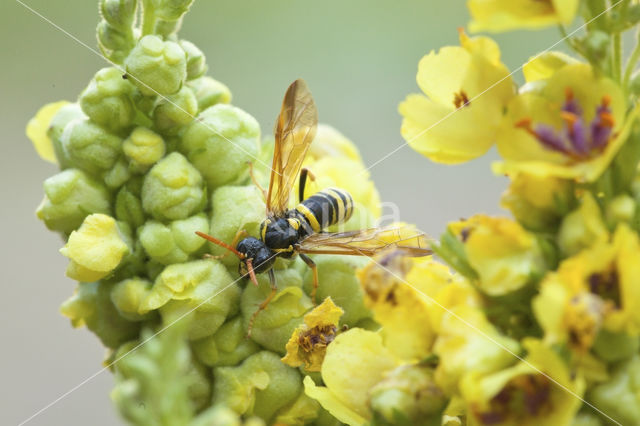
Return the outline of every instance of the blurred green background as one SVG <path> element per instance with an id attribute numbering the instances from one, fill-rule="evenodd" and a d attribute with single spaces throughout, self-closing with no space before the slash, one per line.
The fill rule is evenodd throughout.
<path id="1" fill-rule="evenodd" d="M 399 133 L 400 121 L 396 106 L 407 94 L 418 90 L 415 79 L 418 61 L 423 55 L 446 44 L 457 44 L 457 28 L 466 25 L 468 18 L 463 1 L 387 1 L 233 0 L 197 0 L 185 21 L 181 35 L 199 46 L 207 56 L 211 75 L 229 85 L 234 95 L 233 103 L 256 116 L 266 134 L 271 131 L 286 86 L 297 77 L 305 77 L 317 101 L 321 121 L 335 126 L 357 144 L 367 164 L 372 164 L 404 143 Z M 58 305 L 71 294 L 76 284 L 64 276 L 67 260 L 57 252 L 63 242 L 35 218 L 34 211 L 42 196 L 42 180 L 56 172 L 55 167 L 39 159 L 23 132 L 27 120 L 45 103 L 61 99 L 73 100 L 97 70 L 107 65 L 100 57 L 14 0 L 0 1 L 0 113 L 4 149 L 0 157 L 2 293 L 0 316 L 0 400 L 0 424 L 18 424 L 99 371 L 104 352 L 98 340 L 84 330 L 75 331 L 58 312 Z M 498 202 L 506 180 L 492 176 L 489 166 L 494 154 L 455 168 L 432 164 L 406 146 L 370 170 L 384 201 L 396 203 L 403 219 L 436 236 L 448 222 L 477 212 L 500 213 Z M 112 387 L 111 373 L 103 372 L 30 421 L 29 425 L 108 425 L 120 423 L 107 395 Z M 95 50 L 94 30 L 98 20 L 96 0 L 25 0 L 25 4 Z M 556 30 L 537 32 L 520 32 L 498 37 L 506 64 L 513 70 L 529 58 L 559 40 Z"/>

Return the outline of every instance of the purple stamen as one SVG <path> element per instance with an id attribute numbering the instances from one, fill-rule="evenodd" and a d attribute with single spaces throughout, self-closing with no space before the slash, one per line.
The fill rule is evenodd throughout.
<path id="1" fill-rule="evenodd" d="M 565 101 L 562 110 L 566 112 L 569 112 L 578 116 L 582 116 L 582 110 L 580 106 L 576 100 L 572 96 Z"/>
<path id="2" fill-rule="evenodd" d="M 569 124 L 570 127 L 567 132 L 568 133 L 568 137 L 576 151 L 581 155 L 588 154 L 589 151 L 588 142 L 586 138 L 586 131 L 583 120 L 580 117 Z"/>
<path id="3" fill-rule="evenodd" d="M 602 118 L 607 114 L 611 114 L 610 108 L 604 102 L 596 109 L 596 115 L 592 121 L 590 126 L 591 134 L 591 142 L 592 148 L 597 149 L 603 148 L 611 137 L 612 129 L 610 123 Z"/>
<path id="4" fill-rule="evenodd" d="M 549 149 L 565 153 L 567 152 L 564 142 L 561 137 L 557 134 L 552 127 L 545 124 L 538 124 L 536 127 L 535 132 L 539 141 L 546 147 Z"/>
<path id="5" fill-rule="evenodd" d="M 535 137 L 547 149 L 562 153 L 576 159 L 588 159 L 592 153 L 603 151 L 612 136 L 612 130 L 615 123 L 611 113 L 609 96 L 604 96 L 601 103 L 596 109 L 595 118 L 588 124 L 584 121 L 581 107 L 573 96 L 571 89 L 567 88 L 566 93 L 566 100 L 561 110 L 560 114 L 564 122 L 563 128 L 559 131 L 548 125 L 539 122 L 533 130 L 530 118 L 523 119 L 516 123 L 516 127 L 522 128 Z"/>

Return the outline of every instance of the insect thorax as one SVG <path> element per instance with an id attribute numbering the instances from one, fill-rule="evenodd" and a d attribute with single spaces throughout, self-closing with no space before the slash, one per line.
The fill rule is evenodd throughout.
<path id="1" fill-rule="evenodd" d="M 274 217 L 265 219 L 260 226 L 260 236 L 265 245 L 271 249 L 278 252 L 283 255 L 288 251 L 293 252 L 293 246 L 303 238 L 307 234 L 303 228 L 300 220 L 292 211 L 288 211 L 286 217 Z"/>

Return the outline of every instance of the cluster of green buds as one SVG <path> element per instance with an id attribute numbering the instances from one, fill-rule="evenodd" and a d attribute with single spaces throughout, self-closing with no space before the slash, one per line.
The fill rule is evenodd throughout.
<path id="1" fill-rule="evenodd" d="M 496 145 L 501 158 L 492 168 L 512 181 L 501 202 L 514 218 L 480 215 L 450 223 L 440 240 L 430 244 L 437 257 L 408 258 L 399 251 L 384 251 L 371 260 L 344 256 L 318 256 L 318 306 L 312 301 L 313 273 L 299 258 L 277 260 L 273 269 L 279 288 L 266 310 L 256 316 L 250 339 L 246 333 L 258 305 L 270 295 L 269 279 L 259 275 L 255 287 L 238 274 L 238 259 L 195 235 L 206 232 L 229 244 L 241 229 L 256 238 L 266 210 L 263 195 L 256 183 L 267 186 L 273 140 L 261 140 L 259 124 L 247 113 L 231 105 L 228 88 L 205 74 L 207 65 L 201 50 L 176 35 L 191 0 L 101 0 L 97 42 L 112 66 L 98 71 L 76 103 L 59 102 L 43 106 L 26 130 L 43 159 L 57 163 L 62 172 L 46 180 L 38 217 L 66 241 L 60 252 L 70 260 L 66 275 L 79 282 L 76 292 L 61 308 L 75 326 L 88 326 L 109 350 L 106 361 L 116 376 L 112 397 L 123 416 L 133 424 L 228 425 L 287 424 L 348 425 L 632 425 L 640 419 L 640 131 L 637 126 L 640 77 L 634 70 L 640 57 L 640 38 L 625 63 L 621 45 L 624 33 L 640 23 L 640 5 L 633 1 L 523 0 L 518 8 L 508 1 L 469 0 L 470 31 L 501 31 L 559 25 L 562 31 L 581 15 L 583 31 L 566 39 L 578 58 L 554 50 L 534 57 L 522 68 L 526 83 L 518 88 L 501 59 L 499 45 L 489 37 L 460 35 L 460 46 L 446 46 L 423 57 L 416 79 L 424 94 L 411 94 L 398 108 L 404 119 L 400 133 L 414 149 L 435 162 L 454 164 L 477 158 Z M 355 211 L 345 229 L 372 226 L 380 215 L 379 197 L 353 144 L 332 128 L 321 126 L 304 164 L 316 174 L 315 189 L 335 186 L 348 190 L 355 200 Z"/>
<path id="2" fill-rule="evenodd" d="M 133 424 L 220 425 L 302 424 L 310 421 L 330 425 L 337 421 L 304 392 L 302 371 L 281 362 L 287 341 L 313 306 L 311 298 L 313 275 L 301 260 L 279 260 L 274 268 L 279 290 L 267 309 L 257 316 L 248 340 L 248 322 L 269 293 L 269 281 L 260 275 L 258 288 L 238 274 L 238 260 L 233 256 L 218 258 L 221 249 L 195 234 L 207 232 L 229 243 L 240 230 L 259 238 L 259 225 L 265 218 L 265 197 L 250 177 L 250 163 L 261 186 L 268 185 L 273 139 L 261 140 L 260 125 L 250 114 L 230 104 L 231 94 L 226 86 L 207 75 L 205 55 L 193 44 L 176 35 L 183 17 L 193 0 L 101 0 L 99 4 L 102 19 L 97 29 L 99 47 L 111 65 L 98 71 L 75 102 L 60 101 L 44 106 L 28 124 L 27 133 L 41 157 L 60 166 L 61 171 L 44 182 L 45 197 L 36 213 L 48 228 L 64 237 L 61 253 L 70 259 L 66 275 L 79 283 L 74 295 L 60 307 L 74 327 L 87 326 L 108 349 L 106 361 L 115 375 L 116 385 L 111 397 L 124 418 Z M 370 226 L 380 214 L 377 191 L 365 173 L 352 177 L 365 168 L 353 144 L 332 128 L 321 125 L 317 134 L 322 146 L 310 150 L 306 164 L 317 173 L 316 191 L 328 186 L 344 187 L 352 192 L 356 205 L 351 227 Z M 317 299 L 333 298 L 347 312 L 340 326 L 351 327 L 370 321 L 371 313 L 364 305 L 363 292 L 355 275 L 361 260 L 327 256 L 317 261 L 321 285 Z M 274 116 L 280 102 L 274 98 Z"/>

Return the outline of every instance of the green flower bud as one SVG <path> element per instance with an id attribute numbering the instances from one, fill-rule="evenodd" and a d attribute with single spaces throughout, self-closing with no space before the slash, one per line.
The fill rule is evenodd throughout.
<path id="1" fill-rule="evenodd" d="M 180 18 L 188 11 L 192 4 L 194 0 L 153 0 L 155 8 L 155 14 L 158 18 L 169 21 L 174 21 Z"/>
<path id="2" fill-rule="evenodd" d="M 340 323 L 351 327 L 363 319 L 372 317 L 371 311 L 364 306 L 364 293 L 355 273 L 357 269 L 362 267 L 367 263 L 367 259 L 354 257 L 323 255 L 314 258 L 318 271 L 318 279 L 319 283 L 316 295 L 316 300 L 321 301 L 328 297 L 332 299 L 336 305 L 340 306 L 345 312 L 341 319 Z M 304 277 L 304 288 L 308 295 L 312 293 L 313 275 L 311 269 L 307 268 Z"/>
<path id="3" fill-rule="evenodd" d="M 175 134 L 181 127 L 190 123 L 198 112 L 198 106 L 196 98 L 192 91 L 185 86 L 178 92 L 169 96 L 165 99 L 160 99 L 153 113 L 155 125 L 159 130 L 168 134 Z"/>
<path id="4" fill-rule="evenodd" d="M 171 40 L 175 39 L 175 34 L 180 30 L 183 21 L 182 17 L 176 20 L 164 20 L 160 19 L 156 20 L 155 24 L 154 33 L 162 38 Z"/>
<path id="5" fill-rule="evenodd" d="M 628 358 L 637 353 L 640 348 L 640 338 L 637 336 L 631 336 L 627 334 L 613 332 L 605 329 L 601 329 L 594 343 L 593 349 L 597 356 L 608 363 L 620 361 Z"/>
<path id="6" fill-rule="evenodd" d="M 160 308 L 160 312 L 165 324 L 169 324 L 196 308 L 189 316 L 194 317 L 190 324 L 188 333 L 190 339 L 194 340 L 212 335 L 222 324 L 237 303 L 240 295 L 240 290 L 222 264 L 214 260 L 199 260 L 186 263 L 174 264 L 166 267 L 157 278 L 151 291 L 143 301 L 138 312 L 142 314 Z"/>
<path id="7" fill-rule="evenodd" d="M 191 380 L 191 384 L 188 388 L 188 394 L 196 410 L 199 411 L 208 406 L 211 398 L 212 387 L 210 379 L 208 369 L 196 360 L 192 359 L 186 374 L 187 378 Z"/>
<path id="8" fill-rule="evenodd" d="M 115 67 L 104 68 L 97 72 L 87 87 L 81 94 L 79 98 L 79 102 L 82 109 L 92 121 L 111 131 L 117 131 L 131 125 L 135 116 L 135 111 L 131 96 L 135 87 L 129 81 L 122 78 L 122 72 L 116 68 Z"/>
<path id="9" fill-rule="evenodd" d="M 115 189 L 121 187 L 124 183 L 128 181 L 131 175 L 127 162 L 123 158 L 119 158 L 113 166 L 112 168 L 105 172 L 102 176 L 105 183 L 109 188 Z"/>
<path id="10" fill-rule="evenodd" d="M 129 136 L 124 142 L 122 148 L 125 155 L 128 159 L 133 169 L 138 172 L 144 172 L 163 157 L 165 153 L 165 146 L 163 138 L 159 135 L 146 127 L 138 127 L 133 130 Z"/>
<path id="11" fill-rule="evenodd" d="M 97 25 L 97 35 L 98 45 L 103 55 L 108 59 L 117 64 L 122 64 L 128 54 L 135 44 L 134 34 L 131 28 L 125 29 L 119 29 L 104 20 Z"/>
<path id="12" fill-rule="evenodd" d="M 131 80 L 145 96 L 162 95 L 168 95 L 177 92 L 182 86 L 186 78 L 186 54 L 178 44 L 170 41 L 165 42 L 159 37 L 152 35 L 145 35 L 132 50 L 125 61 L 125 66 Z"/>
<path id="13" fill-rule="evenodd" d="M 187 56 L 187 80 L 191 80 L 202 76 L 207 70 L 206 58 L 201 50 L 194 44 L 186 40 L 180 40 L 179 43 L 182 48 L 185 52 Z"/>
<path id="14" fill-rule="evenodd" d="M 448 400 L 442 391 L 435 383 L 433 377 L 433 369 L 418 365 L 406 365 L 398 367 L 387 374 L 384 379 L 371 389 L 370 405 L 375 417 L 380 417 L 385 421 L 392 424 L 431 425 L 438 424 Z"/>
<path id="15" fill-rule="evenodd" d="M 302 392 L 299 397 L 291 404 L 287 407 L 283 408 L 278 414 L 275 420 L 274 424 L 293 425 L 305 425 L 318 418 L 318 415 L 320 411 L 320 404 Z M 315 421 L 313 424 L 317 424 Z"/>
<path id="16" fill-rule="evenodd" d="M 633 197 L 623 194 L 612 199 L 606 207 L 606 215 L 607 221 L 613 229 L 619 222 L 629 223 L 635 216 L 636 205 Z"/>
<path id="17" fill-rule="evenodd" d="M 133 233 L 127 222 L 117 222 L 120 231 L 124 241 L 130 249 L 130 251 L 124 255 L 120 264 L 109 279 L 115 282 L 126 279 L 130 277 L 142 276 L 146 274 L 147 270 L 147 264 L 148 258 L 140 241 L 133 238 Z"/>
<path id="18" fill-rule="evenodd" d="M 152 330 L 143 330 L 139 340 L 123 345 L 116 353 L 114 358 L 119 360 L 115 365 L 116 386 L 112 392 L 111 397 L 121 414 L 134 425 L 188 425 L 194 415 L 194 395 L 198 401 L 203 393 L 199 392 L 193 395 L 193 387 L 202 389 L 202 379 L 198 377 L 198 372 L 194 373 L 194 366 L 190 358 L 189 349 L 184 337 L 187 322 L 180 322 L 154 336 Z"/>
<path id="19" fill-rule="evenodd" d="M 141 197 L 144 210 L 158 220 L 169 220 L 184 219 L 203 210 L 206 203 L 206 194 L 201 174 L 180 153 L 171 153 L 156 164 L 146 175 L 142 186 Z"/>
<path id="20" fill-rule="evenodd" d="M 194 233 L 197 231 L 208 233 L 209 229 L 207 217 L 203 214 L 199 214 L 186 219 L 174 221 L 167 225 L 154 221 L 148 221 L 139 230 L 139 236 L 141 243 L 149 257 L 165 265 L 187 261 L 191 255 L 195 253 L 204 246 L 206 241 Z"/>
<path id="21" fill-rule="evenodd" d="M 121 138 L 108 132 L 99 126 L 88 120 L 73 120 L 67 124 L 61 137 L 61 141 L 64 149 L 67 154 L 69 159 L 73 166 L 83 170 L 93 175 L 99 175 L 113 167 L 119 158 L 122 142 Z"/>
<path id="22" fill-rule="evenodd" d="M 139 332 L 139 325 L 128 321 L 121 316 L 111 300 L 110 295 L 113 287 L 113 283 L 103 282 L 93 282 L 89 283 L 79 283 L 74 295 L 62 304 L 60 309 L 62 314 L 71 319 L 72 327 L 79 327 L 86 325 L 88 329 L 95 333 L 105 346 L 111 348 L 116 348 L 127 341 L 136 338 Z"/>
<path id="23" fill-rule="evenodd" d="M 62 170 L 63 169 L 73 167 L 69 158 L 63 147 L 61 138 L 65 128 L 69 122 L 78 119 L 86 119 L 86 116 L 81 109 L 79 104 L 75 103 L 71 103 L 66 105 L 59 109 L 52 119 L 48 129 L 47 134 L 50 138 L 53 145 L 55 156 Z"/>
<path id="24" fill-rule="evenodd" d="M 592 246 L 599 242 L 604 242 L 608 240 L 609 236 L 608 230 L 604 224 L 599 206 L 591 194 L 587 192 L 583 197 L 580 205 L 577 209 L 565 216 L 558 232 L 558 244 L 562 252 L 566 257 L 574 254 L 585 248 Z"/>
<path id="25" fill-rule="evenodd" d="M 153 284 L 149 281 L 141 278 L 131 278 L 119 282 L 113 286 L 111 293 L 111 301 L 122 317 L 130 321 L 139 321 L 146 320 L 153 317 L 153 312 L 143 315 L 138 313 L 141 302 L 147 297 Z"/>
<path id="26" fill-rule="evenodd" d="M 301 289 L 302 279 L 299 273 L 293 269 L 275 271 L 278 291 L 269 304 L 267 309 L 262 311 L 256 316 L 251 333 L 251 338 L 264 347 L 282 355 L 286 352 L 285 347 L 295 328 L 302 323 L 304 314 L 313 306 L 310 299 Z M 257 310 L 257 306 L 267 298 L 271 290 L 267 275 L 263 274 L 258 277 L 259 286 L 247 285 L 242 295 L 241 304 L 241 309 L 244 320 L 245 330 L 247 329 L 250 319 Z"/>
<path id="27" fill-rule="evenodd" d="M 198 415 L 198 417 L 191 422 L 189 426 L 213 426 L 211 425 L 220 426 L 265 426 L 265 424 L 260 418 L 254 417 L 250 417 L 243 422 L 239 415 L 229 408 L 223 405 L 215 405 Z"/>
<path id="28" fill-rule="evenodd" d="M 269 423 L 276 412 L 294 401 L 302 391 L 301 377 L 297 370 L 287 366 L 282 363 L 279 356 L 271 352 L 262 351 L 248 357 L 239 367 L 218 367 L 214 369 L 214 381 L 213 404 L 224 404 L 240 414 L 256 415 Z"/>
<path id="29" fill-rule="evenodd" d="M 250 355 L 258 351 L 260 347 L 253 341 L 246 338 L 246 330 L 243 325 L 243 320 L 241 316 L 237 316 L 223 324 L 214 335 L 193 342 L 193 349 L 195 354 L 202 363 L 209 366 L 235 366 Z"/>
<path id="30" fill-rule="evenodd" d="M 201 112 L 213 105 L 220 103 L 227 104 L 231 102 L 232 95 L 228 87 L 222 83 L 208 76 L 203 76 L 187 82 L 187 87 L 191 89 L 195 95 L 198 103 L 198 110 Z"/>
<path id="31" fill-rule="evenodd" d="M 139 227 L 144 223 L 146 219 L 140 198 L 142 179 L 132 179 L 118 191 L 116 198 L 115 205 L 115 215 L 118 220 L 128 223 L 131 227 L 135 229 Z"/>
<path id="32" fill-rule="evenodd" d="M 610 54 L 610 47 L 611 40 L 609 34 L 599 30 L 589 31 L 583 43 L 588 57 L 588 58 L 595 63 L 602 63 Z"/>
<path id="33" fill-rule="evenodd" d="M 189 125 L 184 133 L 180 149 L 202 174 L 211 189 L 236 181 L 245 176 L 248 171 L 247 162 L 252 161 L 259 154 L 260 144 L 259 140 L 260 130 L 257 121 L 249 114 L 233 106 L 222 104 L 217 104 L 205 110 Z"/>
<path id="34" fill-rule="evenodd" d="M 594 386 L 587 395 L 587 399 L 613 419 L 621 424 L 628 425 L 636 424 L 638 419 L 640 419 L 640 356 L 636 354 L 634 357 L 620 364 L 614 368 L 608 381 Z"/>
<path id="35" fill-rule="evenodd" d="M 36 212 L 38 218 L 44 222 L 48 229 L 68 234 L 79 227 L 87 215 L 93 213 L 110 214 L 110 195 L 104 186 L 91 178 L 81 171 L 76 169 L 68 169 L 45 180 L 44 185 L 45 196 Z"/>
<path id="36" fill-rule="evenodd" d="M 148 277 L 152 280 L 156 280 L 160 274 L 164 269 L 165 265 L 162 264 L 152 259 L 146 263 L 146 272 Z"/>
<path id="37" fill-rule="evenodd" d="M 239 230 L 246 230 L 250 235 L 258 236 L 260 223 L 264 220 L 265 205 L 263 200 L 263 196 L 253 184 L 248 186 L 225 186 L 214 191 L 212 197 L 212 215 L 210 233 L 223 241 L 231 242 Z M 236 256 L 227 256 L 221 260 L 226 265 L 236 270 L 239 261 Z M 208 242 L 210 252 L 217 256 L 228 252 L 223 248 Z"/>
<path id="38" fill-rule="evenodd" d="M 111 25 L 121 30 L 125 30 L 131 27 L 135 18 L 137 4 L 137 0 L 100 0 L 100 12 L 103 19 Z"/>

